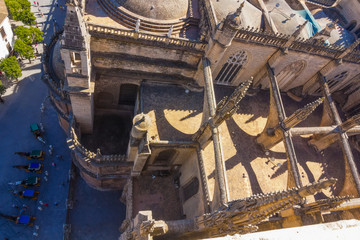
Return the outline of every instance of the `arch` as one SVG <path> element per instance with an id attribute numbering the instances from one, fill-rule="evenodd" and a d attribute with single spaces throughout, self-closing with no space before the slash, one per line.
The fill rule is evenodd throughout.
<path id="1" fill-rule="evenodd" d="M 248 57 L 245 51 L 238 51 L 238 52 L 230 56 L 219 72 L 214 81 L 218 84 L 223 84 L 228 85 L 232 83 L 237 74 L 247 62 L 248 61 Z"/>
<path id="2" fill-rule="evenodd" d="M 108 92 L 99 92 L 97 95 L 97 104 L 101 106 L 110 105 L 112 105 L 114 100 L 114 98 L 113 94 L 112 94 Z"/>
<path id="3" fill-rule="evenodd" d="M 136 101 L 137 97 L 138 90 L 138 86 L 134 84 L 122 84 L 120 87 L 119 99 L 118 104 L 121 105 L 126 105 L 135 106 Z"/>
<path id="4" fill-rule="evenodd" d="M 297 61 L 293 62 L 282 69 L 276 77 L 277 77 L 278 84 L 280 89 L 284 90 L 290 86 L 293 81 L 297 78 L 304 69 L 306 65 L 306 61 L 302 60 Z"/>
<path id="5" fill-rule="evenodd" d="M 357 24 L 356 20 L 353 20 L 353 22 L 352 20 L 346 28 L 347 31 L 352 31 L 357 25 Z"/>
<path id="6" fill-rule="evenodd" d="M 154 164 L 159 165 L 169 165 L 173 159 L 177 152 L 176 150 L 172 149 L 168 149 L 160 152 L 156 157 L 154 161 Z"/>

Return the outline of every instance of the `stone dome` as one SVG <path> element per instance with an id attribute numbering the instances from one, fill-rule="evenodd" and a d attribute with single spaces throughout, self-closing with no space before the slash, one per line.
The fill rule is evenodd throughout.
<path id="1" fill-rule="evenodd" d="M 65 75 L 64 71 L 65 67 L 60 54 L 61 42 L 62 41 L 58 40 L 53 49 L 52 60 L 52 65 L 54 72 L 58 78 L 63 80 L 65 79 Z"/>
<path id="2" fill-rule="evenodd" d="M 170 20 L 174 19 L 185 18 L 188 10 L 188 0 L 129 0 L 118 0 L 119 4 L 126 9 L 140 16 L 152 19 L 163 20 Z"/>

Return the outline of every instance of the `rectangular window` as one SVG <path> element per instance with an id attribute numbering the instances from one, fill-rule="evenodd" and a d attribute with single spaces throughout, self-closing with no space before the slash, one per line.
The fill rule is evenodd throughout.
<path id="1" fill-rule="evenodd" d="M 3 27 L 2 26 L 0 30 L 2 38 L 5 39 L 6 35 L 5 31 Z"/>
<path id="2" fill-rule="evenodd" d="M 80 65 L 81 61 L 81 58 L 80 53 L 75 52 L 71 52 L 71 60 L 73 65 Z"/>
<path id="3" fill-rule="evenodd" d="M 6 47 L 7 47 L 9 54 L 12 50 L 10 43 L 7 43 Z"/>

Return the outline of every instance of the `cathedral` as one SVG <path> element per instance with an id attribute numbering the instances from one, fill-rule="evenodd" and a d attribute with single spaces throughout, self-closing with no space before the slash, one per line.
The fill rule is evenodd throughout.
<path id="1" fill-rule="evenodd" d="M 44 80 L 49 84 L 51 101 L 58 113 L 59 123 L 67 134 L 73 162 L 88 185 L 101 191 L 122 190 L 122 200 L 126 205 L 126 218 L 120 227 L 119 239 L 203 239 L 319 224 L 360 218 L 359 204 L 360 184 L 359 172 L 360 142 L 360 39 L 360 16 L 360 4 L 349 0 L 123 0 L 67 0 L 67 10 L 64 29 L 58 29 L 47 49 Z"/>

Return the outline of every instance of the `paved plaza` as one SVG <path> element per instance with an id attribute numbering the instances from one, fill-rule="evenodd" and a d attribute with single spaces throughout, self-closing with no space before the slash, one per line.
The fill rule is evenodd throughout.
<path id="1" fill-rule="evenodd" d="M 27 60 L 23 60 L 23 76 L 17 81 L 11 81 L 1 80 L 8 88 L 6 93 L 3 97 L 5 103 L 0 105 L 0 137 L 1 141 L 0 148 L 1 155 L 0 162 L 0 213 L 8 215 L 28 215 L 36 217 L 35 221 L 33 226 L 18 225 L 4 218 L 0 218 L 0 239 L 6 238 L 10 240 L 49 239 L 53 240 L 62 239 L 64 234 L 63 226 L 66 222 L 72 225 L 72 232 L 69 239 L 116 239 L 120 234 L 118 229 L 125 216 L 125 206 L 118 201 L 122 192 L 100 192 L 92 189 L 78 176 L 74 182 L 73 209 L 67 213 L 66 209 L 69 187 L 69 172 L 71 168 L 71 157 L 66 142 L 66 133 L 59 127 L 57 113 L 50 103 L 48 96 L 48 89 L 45 83 L 41 80 L 42 66 L 41 62 L 42 44 L 38 44 L 38 48 L 40 55 L 29 64 Z M 59 8 L 65 6 L 65 0 L 54 1 L 48 0 L 39 0 L 40 7 L 32 6 L 32 10 L 37 18 L 38 27 L 44 31 L 44 42 L 48 44 L 54 31 L 54 27 L 60 29 L 64 23 L 66 10 Z M 12 186 L 7 183 L 25 179 L 30 176 L 36 176 L 41 178 L 41 185 L 37 187 L 28 187 Z M 24 165 L 32 162 L 39 162 L 44 165 L 42 173 L 28 173 L 21 169 L 12 168 L 13 165 Z M 46 152 L 45 161 L 29 160 L 25 157 L 13 154 L 16 152 L 29 152 L 36 149 Z M 46 144 L 39 142 L 30 131 L 30 123 L 43 123 L 45 132 L 44 137 Z M 33 189 L 40 192 L 37 200 L 22 199 L 12 194 L 15 191 L 25 190 L 26 189 Z M 53 154 L 49 154 L 49 145 L 53 145 Z M 43 103 L 44 109 L 42 113 L 40 109 Z M 38 7 L 43 14 L 39 14 Z"/>

